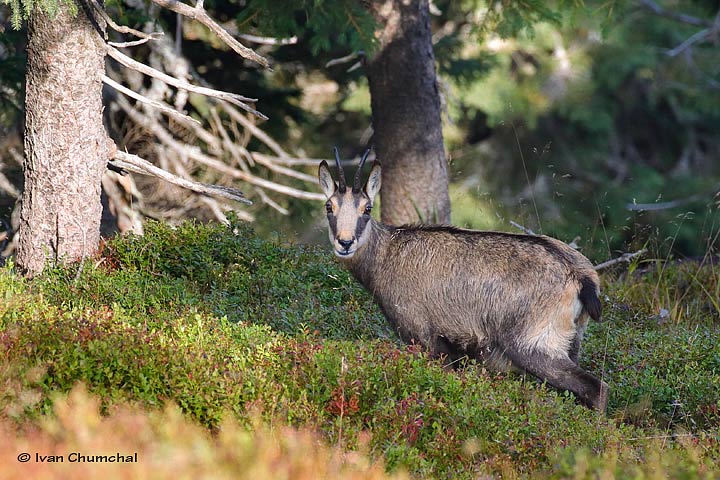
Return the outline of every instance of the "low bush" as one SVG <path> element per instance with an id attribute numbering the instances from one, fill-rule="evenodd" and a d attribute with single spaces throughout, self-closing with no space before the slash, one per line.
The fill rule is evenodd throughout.
<path id="1" fill-rule="evenodd" d="M 153 413 L 167 404 L 176 405 L 190 422 L 221 438 L 227 421 L 250 430 L 248 442 L 268 442 L 263 425 L 285 425 L 303 432 L 311 429 L 324 443 L 382 463 L 392 472 L 407 471 L 417 477 L 477 478 L 484 475 L 594 478 L 600 476 L 637 477 L 657 471 L 688 478 L 711 478 L 720 474 L 720 346 L 714 340 L 720 327 L 713 317 L 694 316 L 669 322 L 650 311 L 642 297 L 625 295 L 628 280 L 606 284 L 605 323 L 591 324 L 583 358 L 585 368 L 604 375 L 612 390 L 609 416 L 602 416 L 576 404 L 571 394 L 550 389 L 528 376 L 489 373 L 472 361 L 456 372 L 446 372 L 417 347 L 400 345 L 367 294 L 325 252 L 258 239 L 246 227 L 187 224 L 174 228 L 159 223 L 148 225 L 145 237 L 116 238 L 104 245 L 102 255 L 79 266 L 53 269 L 31 282 L 15 276 L 10 266 L 0 270 L 0 341 L 0 415 L 5 425 L 41 425 L 58 416 L 58 401 L 81 382 L 97 400 L 104 416 L 128 407 Z M 652 276 L 637 276 L 633 293 L 651 287 Z M 699 288 L 684 298 L 705 295 Z M 213 439 L 207 448 L 223 450 Z"/>
<path id="2" fill-rule="evenodd" d="M 407 478 L 403 473 L 387 474 L 381 462 L 371 461 L 366 454 L 359 453 L 348 455 L 338 448 L 324 445 L 313 430 L 300 430 L 281 425 L 270 428 L 259 423 L 250 431 L 232 420 L 225 421 L 214 435 L 185 418 L 179 409 L 170 405 L 163 409 L 141 409 L 123 406 L 101 416 L 97 399 L 78 385 L 66 396 L 57 396 L 52 413 L 40 427 L 18 431 L 13 425 L 0 421 L 0 454 L 4 460 L 0 479 L 36 478 L 51 479 L 79 478 L 156 479 L 191 479 L 204 478 L 225 479 L 360 480 Z M 30 455 L 26 463 L 13 460 L 23 454 Z M 110 457 L 110 461 L 99 457 Z"/>

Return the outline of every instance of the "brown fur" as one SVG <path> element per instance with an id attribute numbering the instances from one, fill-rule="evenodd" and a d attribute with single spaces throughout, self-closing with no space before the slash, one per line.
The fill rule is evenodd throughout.
<path id="1" fill-rule="evenodd" d="M 379 186 L 379 167 L 377 163 L 370 175 L 378 184 L 349 195 L 325 188 L 335 211 L 329 214 L 331 239 L 341 260 L 355 277 L 369 290 L 391 324 L 403 341 L 421 343 L 434 355 L 442 355 L 455 359 L 465 355 L 485 361 L 495 368 L 505 369 L 512 365 L 535 375 L 556 387 L 574 392 L 580 401 L 599 410 L 605 410 L 607 399 L 607 384 L 578 368 L 577 363 L 581 340 L 589 316 L 600 319 L 599 279 L 590 262 L 581 254 L 564 243 L 549 237 L 475 231 L 443 226 L 416 226 L 392 227 L 364 218 L 361 229 L 347 226 L 363 217 L 358 206 L 370 203 Z M 320 175 L 326 186 L 329 168 L 321 166 Z M 333 229 L 333 223 L 342 218 L 343 228 Z"/>

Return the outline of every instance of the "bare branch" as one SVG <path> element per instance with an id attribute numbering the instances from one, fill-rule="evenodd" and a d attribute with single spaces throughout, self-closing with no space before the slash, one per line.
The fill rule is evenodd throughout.
<path id="1" fill-rule="evenodd" d="M 290 45 L 297 44 L 298 40 L 297 36 L 287 37 L 289 38 L 283 38 L 265 37 L 248 34 L 238 34 L 237 36 L 242 39 L 254 43 L 264 45 Z"/>
<path id="2" fill-rule="evenodd" d="M 345 56 L 333 59 L 329 61 L 325 64 L 325 68 L 329 68 L 334 66 L 356 61 L 356 59 L 364 54 L 364 52 L 353 52 Z"/>
<path id="3" fill-rule="evenodd" d="M 524 232 L 525 234 L 530 235 L 537 235 L 535 232 L 530 229 L 523 226 L 511 220 L 508 222 L 514 227 Z"/>
<path id="4" fill-rule="evenodd" d="M 265 156 L 256 152 L 252 152 L 251 155 L 254 160 L 258 163 L 277 173 L 311 183 L 315 183 L 317 180 L 315 176 L 310 175 L 295 171 L 289 168 L 277 165 L 271 160 L 272 157 Z"/>
<path id="5" fill-rule="evenodd" d="M 707 27 L 712 26 L 712 22 L 706 19 L 696 17 L 664 8 L 652 0 L 638 0 L 638 3 L 657 15 L 683 23 L 696 26 Z"/>
<path id="6" fill-rule="evenodd" d="M 596 271 L 599 271 L 607 268 L 613 265 L 624 262 L 629 262 L 633 259 L 642 255 L 646 253 L 648 250 L 644 248 L 640 250 L 633 253 L 625 253 L 619 257 L 599 264 L 594 267 Z"/>
<path id="7" fill-rule="evenodd" d="M 210 110 L 211 116 L 226 148 L 231 154 L 237 163 L 244 172 L 251 174 L 245 158 L 252 160 L 251 154 L 241 145 L 236 144 L 231 139 L 222 123 L 222 121 L 215 108 Z M 283 215 L 288 215 L 289 211 L 270 198 L 262 188 L 256 186 L 253 188 L 263 202 Z"/>
<path id="8" fill-rule="evenodd" d="M 222 161 L 205 154 L 196 146 L 185 144 L 177 140 L 159 124 L 131 107 L 123 98 L 119 98 L 117 103 L 135 122 L 154 134 L 161 142 L 181 155 L 229 176 L 246 182 L 259 187 L 274 191 L 297 198 L 316 200 L 326 199 L 323 194 L 301 190 L 283 185 L 267 180 L 259 178 L 250 173 L 242 171 L 228 165 Z"/>
<path id="9" fill-rule="evenodd" d="M 239 33 L 234 21 L 223 23 L 222 26 L 229 34 L 233 36 L 249 42 L 261 45 L 269 45 L 273 46 L 278 45 L 293 45 L 298 43 L 298 36 L 294 36 L 286 38 L 267 37 L 243 33 Z"/>
<path id="10" fill-rule="evenodd" d="M 288 155 L 277 142 L 273 140 L 270 136 L 260 129 L 246 117 L 239 112 L 228 105 L 224 105 L 223 108 L 230 116 L 234 120 L 239 123 L 250 132 L 259 140 L 264 143 L 279 156 L 284 157 L 288 156 Z"/>
<path id="11" fill-rule="evenodd" d="M 325 196 L 320 193 L 310 192 L 283 185 L 267 180 L 263 179 L 229 166 L 221 161 L 206 155 L 194 149 L 188 152 L 190 158 L 217 171 L 259 187 L 260 187 L 297 198 L 312 200 L 324 200 Z"/>
<path id="12" fill-rule="evenodd" d="M 0 169 L 0 191 L 3 191 L 13 198 L 19 198 L 20 192 L 13 184 L 3 173 Z M 0 167 L 4 166 L 0 161 Z"/>
<path id="13" fill-rule="evenodd" d="M 140 45 L 146 43 L 155 38 L 143 38 L 145 39 L 134 40 L 136 41 L 120 42 L 112 42 L 108 41 L 107 43 L 112 46 L 118 48 L 125 48 Z"/>
<path id="14" fill-rule="evenodd" d="M 248 98 L 240 95 L 204 87 L 196 86 L 166 74 L 133 59 L 111 46 L 106 46 L 108 55 L 123 65 L 127 67 L 162 81 L 177 88 L 226 101 L 265 120 L 269 119 L 266 116 L 249 106 L 245 102 L 256 102 L 257 99 Z"/>
<path id="15" fill-rule="evenodd" d="M 706 40 L 712 36 L 716 33 L 714 28 L 707 28 L 697 32 L 688 38 L 676 47 L 666 52 L 666 56 L 675 57 L 689 48 L 696 43 L 700 43 Z"/>
<path id="16" fill-rule="evenodd" d="M 151 0 L 156 4 L 184 16 L 198 21 L 204 25 L 214 33 L 226 44 L 240 55 L 245 58 L 252 60 L 266 68 L 270 68 L 268 60 L 251 49 L 243 45 L 234 38 L 207 14 L 203 8 L 203 3 L 199 1 L 195 8 L 176 0 Z"/>
<path id="17" fill-rule="evenodd" d="M 192 123 L 181 119 L 176 119 L 177 122 L 197 136 L 196 137 L 206 143 L 207 147 L 210 151 L 217 152 L 221 151 L 222 148 L 220 143 L 215 135 L 204 128 L 199 124 L 195 123 L 194 118 Z"/>
<path id="18" fill-rule="evenodd" d="M 256 186 L 255 189 L 258 194 L 263 202 L 272 208 L 276 210 L 281 214 L 286 216 L 289 215 L 289 211 L 270 198 L 265 192 L 264 190 Z"/>
<path id="19" fill-rule="evenodd" d="M 271 161 L 276 165 L 293 166 L 310 166 L 317 167 L 323 159 L 329 162 L 334 162 L 334 159 L 307 158 L 289 157 L 276 157 L 256 152 L 252 152 L 253 157 L 261 156 Z M 343 160 L 341 162 L 342 166 L 355 166 L 359 164 L 360 158 L 358 157 L 353 159 Z M 373 162 L 374 156 L 368 160 Z"/>
<path id="20" fill-rule="evenodd" d="M 649 203 L 629 203 L 625 205 L 625 208 L 630 211 L 654 211 L 674 208 L 703 199 L 712 194 L 716 187 L 711 191 L 697 193 L 688 197 L 665 202 Z"/>
<path id="21" fill-rule="evenodd" d="M 245 159 L 249 154 L 244 147 L 233 142 L 222 123 L 222 121 L 219 116 L 216 109 L 212 108 L 210 111 L 211 118 L 215 125 L 215 127 L 219 133 L 222 140 L 222 144 L 227 151 L 231 154 L 236 164 L 240 166 L 243 170 L 248 171 Z"/>
<path id="22" fill-rule="evenodd" d="M 172 117 L 184 121 L 182 120 L 193 122 L 199 125 L 199 121 L 172 108 L 162 103 L 148 98 L 134 91 L 129 89 L 103 74 L 102 78 L 103 82 L 118 91 L 143 103 L 158 109 Z"/>
<path id="23" fill-rule="evenodd" d="M 9 223 L 4 220 L 4 219 L 0 217 L 0 242 L 5 242 L 8 240 L 12 233 L 12 228 Z M 7 244 L 0 243 L 0 253 Z"/>
<path id="24" fill-rule="evenodd" d="M 633 259 L 646 253 L 648 249 L 642 249 L 633 253 L 625 253 L 618 258 L 612 259 L 594 266 L 595 271 L 599 271 L 605 269 L 613 265 L 624 262 L 629 262 Z M 531 230 L 511 220 L 509 223 L 513 226 L 521 230 L 527 234 L 535 236 L 537 234 Z M 576 237 L 568 246 L 574 249 L 578 250 L 577 242 L 581 237 Z"/>
<path id="25" fill-rule="evenodd" d="M 164 35 L 163 32 L 154 32 L 150 34 L 136 30 L 126 26 L 119 25 L 112 20 L 102 6 L 100 6 L 97 0 L 89 0 L 94 9 L 112 29 L 120 33 L 131 34 L 142 39 L 134 42 L 119 43 L 107 42 L 112 45 L 120 47 L 138 45 L 158 38 Z"/>
<path id="26" fill-rule="evenodd" d="M 200 201 L 208 206 L 213 214 L 219 222 L 229 226 L 230 223 L 224 213 L 223 210 L 219 204 L 215 199 L 207 197 L 201 197 Z"/>
<path id="27" fill-rule="evenodd" d="M 170 173 L 137 156 L 117 150 L 114 159 L 109 162 L 115 166 L 136 173 L 157 177 L 163 180 L 186 189 L 202 194 L 222 197 L 235 201 L 247 204 L 252 204 L 252 202 L 244 197 L 242 192 L 234 188 L 215 185 L 209 185 L 182 178 L 176 175 Z"/>
<path id="28" fill-rule="evenodd" d="M 637 0 L 638 3 L 655 14 L 675 21 L 699 27 L 706 27 L 691 36 L 676 47 L 666 52 L 667 56 L 674 57 L 685 51 L 693 45 L 707 40 L 712 37 L 716 37 L 720 31 L 720 11 L 718 11 L 714 20 L 705 19 L 696 17 L 664 8 L 653 0 Z"/>

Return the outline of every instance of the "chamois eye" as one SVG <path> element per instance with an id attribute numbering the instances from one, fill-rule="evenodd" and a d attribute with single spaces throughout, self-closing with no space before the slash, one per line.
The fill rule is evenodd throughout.
<path id="1" fill-rule="evenodd" d="M 332 214 L 333 213 L 332 204 L 329 202 L 327 202 L 326 205 L 326 210 L 328 214 Z"/>
<path id="2" fill-rule="evenodd" d="M 369 205 L 366 205 L 364 212 L 365 215 L 370 215 L 372 211 L 372 205 L 368 204 Z"/>

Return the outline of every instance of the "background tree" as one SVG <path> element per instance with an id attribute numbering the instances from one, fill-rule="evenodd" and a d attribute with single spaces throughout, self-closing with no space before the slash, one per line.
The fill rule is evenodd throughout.
<path id="1" fill-rule="evenodd" d="M 420 221 L 450 223 L 450 201 L 448 191 L 448 174 L 442 132 L 440 97 L 437 81 L 428 0 L 410 1 L 373 1 L 371 9 L 381 28 L 378 34 L 380 46 L 367 62 L 367 73 L 372 103 L 373 146 L 383 165 L 383 179 L 381 195 L 382 220 L 387 223 L 398 225 Z"/>
<path id="2" fill-rule="evenodd" d="M 102 82 L 108 83 L 123 93 L 179 118 L 187 118 L 185 114 L 141 96 L 113 82 L 104 75 L 106 53 L 124 65 L 179 88 L 222 99 L 256 115 L 263 116 L 247 105 L 247 98 L 206 88 L 199 88 L 133 60 L 103 41 L 106 22 L 123 32 L 136 33 L 141 39 L 136 44 L 155 39 L 153 34 L 145 35 L 132 29 L 118 27 L 94 0 L 77 5 L 73 2 L 37 5 L 30 1 L 25 2 L 23 12 L 29 18 L 25 110 L 26 114 L 24 180 L 16 262 L 21 270 L 31 275 L 41 272 L 48 260 L 76 261 L 94 253 L 99 245 L 101 212 L 100 189 L 102 175 L 109 161 L 115 171 L 133 170 L 154 175 L 204 194 L 214 194 L 237 201 L 245 201 L 241 192 L 230 188 L 215 188 L 182 178 L 152 166 L 147 161 L 117 150 L 105 131 L 102 116 Z M 241 55 L 267 66 L 267 60 L 240 44 L 208 17 L 200 2 L 193 8 L 176 1 L 155 0 L 155 4 L 174 10 L 180 15 L 190 16 L 205 24 Z M 19 5 L 14 5 L 15 24 L 19 22 Z M 129 44 L 116 44 L 123 48 Z"/>
<path id="3" fill-rule="evenodd" d="M 635 249 L 646 243 L 659 254 L 670 252 L 697 255 L 712 246 L 720 219 L 714 197 L 720 177 L 715 159 L 718 154 L 718 49 L 714 42 L 718 5 L 712 1 L 653 2 L 648 0 L 572 3 L 434 0 L 429 6 L 432 43 L 437 70 L 454 224 L 478 228 L 511 229 L 508 219 L 569 241 L 580 235 L 583 251 L 599 261 L 613 255 L 613 250 Z M 163 113 L 111 88 L 105 88 L 107 129 L 120 150 L 135 152 L 179 177 L 243 188 L 256 204 L 240 212 L 262 233 L 279 230 L 285 235 L 300 235 L 301 241 L 324 241 L 314 191 L 314 166 L 337 143 L 344 159 L 355 156 L 372 142 L 372 99 L 367 75 L 372 68 L 360 58 L 374 59 L 382 44 L 372 34 L 385 28 L 372 18 L 369 1 L 295 2 L 291 8 L 278 9 L 276 0 L 253 0 L 242 5 L 229 2 L 209 2 L 204 7 L 233 37 L 252 43 L 258 52 L 275 60 L 272 72 L 242 60 L 203 25 L 151 4 L 107 2 L 106 9 L 117 22 L 148 34 L 162 30 L 166 35 L 125 50 L 134 59 L 163 70 L 167 67 L 188 82 L 223 90 L 251 92 L 261 100 L 266 121 L 241 110 L 242 118 L 234 118 L 221 103 L 168 86 L 110 61 L 105 76 L 145 97 L 182 111 L 195 121 Z M 136 225 L 143 216 L 174 221 L 184 217 L 219 219 L 237 204 L 218 197 L 192 196 L 148 178 L 104 174 L 103 186 L 118 187 L 109 197 L 111 207 L 120 199 Z M 22 37 L 9 30 L 0 36 L 0 159 L 0 215 L 8 219 L 14 193 L 22 187 L 13 164 L 22 153 L 12 105 L 16 65 L 22 65 Z M 117 44 L 133 39 L 109 29 L 109 39 Z M 310 201 L 282 194 L 279 187 L 292 187 Z M 8 24 L 0 7 L 0 24 Z"/>
<path id="4" fill-rule="evenodd" d="M 23 270 L 33 273 L 42 271 L 47 258 L 76 260 L 93 254 L 99 242 L 102 207 L 100 203 L 100 179 L 112 154 L 112 144 L 105 131 L 102 119 L 102 74 L 104 67 L 105 50 L 102 38 L 87 16 L 73 11 L 66 5 L 59 5 L 59 11 L 52 18 L 46 13 L 38 11 L 30 17 L 28 31 L 28 54 L 25 112 L 25 176 L 16 263 Z"/>

